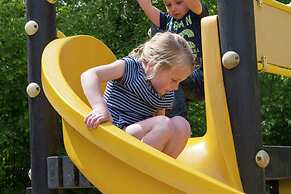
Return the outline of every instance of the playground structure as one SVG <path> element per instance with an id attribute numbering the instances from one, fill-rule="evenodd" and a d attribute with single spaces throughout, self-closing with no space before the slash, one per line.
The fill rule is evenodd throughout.
<path id="1" fill-rule="evenodd" d="M 114 54 L 100 41 L 92 37 L 82 35 L 54 40 L 55 36 L 55 24 L 47 18 L 54 19 L 55 15 L 50 13 L 54 8 L 52 2 L 36 2 L 28 1 L 27 8 L 39 5 L 46 9 L 32 10 L 28 11 L 28 19 L 32 20 L 35 16 L 44 14 L 43 23 L 38 23 L 51 27 L 44 30 L 40 27 L 36 34 L 31 34 L 29 41 L 29 59 L 30 65 L 39 65 L 36 69 L 30 68 L 29 82 L 41 83 L 47 97 L 49 101 L 62 118 L 64 141 L 67 153 L 72 161 L 90 182 L 105 194 L 124 193 L 158 193 L 194 193 L 215 193 L 236 194 L 243 193 L 260 194 L 264 193 L 266 179 L 270 181 L 275 193 L 286 194 L 291 192 L 291 183 L 290 162 L 291 152 L 289 147 L 271 147 L 263 146 L 259 130 L 259 107 L 256 81 L 257 63 L 259 63 L 259 70 L 272 73 L 280 74 L 290 77 L 291 57 L 288 51 L 291 46 L 291 27 L 287 25 L 291 20 L 291 8 L 274 1 L 243 1 L 227 2 L 222 0 L 217 2 L 219 15 L 205 18 L 202 22 L 202 39 L 204 68 L 207 132 L 205 136 L 198 138 L 191 138 L 181 156 L 175 160 L 142 143 L 110 124 L 103 124 L 98 129 L 91 131 L 87 130 L 83 122 L 83 118 L 90 110 L 81 89 L 79 78 L 82 71 L 98 64 L 104 64 L 112 62 L 115 58 Z M 55 155 L 56 150 L 55 138 L 57 127 L 57 118 L 41 90 L 39 94 L 30 99 L 32 163 L 32 193 L 54 193 L 58 191 L 48 188 L 46 157 Z M 276 29 L 283 29 L 278 39 L 270 41 L 269 37 L 278 37 L 278 31 L 264 28 L 271 26 L 267 22 L 274 21 L 273 17 L 280 22 L 276 22 Z M 44 116 L 35 113 L 40 107 L 45 105 Z M 42 70 L 40 71 L 40 60 L 42 54 Z M 268 154 L 271 161 L 268 165 Z M 43 74 L 40 82 L 40 72 Z M 235 51 L 227 55 L 228 51 Z M 274 52 L 273 48 L 281 53 Z M 267 152 L 258 152 L 263 149 Z"/>

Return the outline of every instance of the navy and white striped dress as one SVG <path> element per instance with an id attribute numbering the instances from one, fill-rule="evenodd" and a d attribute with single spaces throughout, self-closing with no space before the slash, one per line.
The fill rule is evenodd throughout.
<path id="1" fill-rule="evenodd" d="M 112 115 L 113 119 L 113 124 L 117 126 L 122 129 L 130 125 L 135 123 L 152 117 L 157 110 L 171 107 L 174 99 L 174 92 L 169 92 L 161 96 L 155 91 L 150 82 L 151 81 L 146 80 L 146 77 L 144 69 L 141 63 L 136 59 L 128 57 L 124 57 L 123 59 L 125 62 L 125 68 L 123 77 L 117 80 L 108 81 L 104 95 L 105 100 L 107 104 L 108 108 Z"/>

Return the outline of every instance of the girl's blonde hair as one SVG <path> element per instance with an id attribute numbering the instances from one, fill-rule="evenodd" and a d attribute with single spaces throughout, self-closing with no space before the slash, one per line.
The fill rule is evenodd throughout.
<path id="1" fill-rule="evenodd" d="M 184 67 L 188 67 L 193 70 L 194 66 L 194 60 L 191 49 L 188 45 L 187 41 L 182 37 L 180 35 L 169 32 L 165 32 L 161 33 L 158 33 L 145 43 L 139 46 L 130 53 L 129 56 L 137 58 L 145 65 L 149 63 L 154 64 L 153 71 L 152 75 L 148 75 L 148 79 L 153 78 L 158 71 L 167 69 L 177 65 L 180 65 Z"/>

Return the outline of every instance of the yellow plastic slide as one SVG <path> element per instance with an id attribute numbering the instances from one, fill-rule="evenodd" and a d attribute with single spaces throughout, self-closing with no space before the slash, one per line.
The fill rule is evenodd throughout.
<path id="1" fill-rule="evenodd" d="M 181 156 L 176 160 L 143 143 L 109 123 L 103 124 L 96 129 L 87 129 L 84 123 L 84 118 L 91 110 L 83 94 L 80 83 L 80 74 L 87 69 L 96 65 L 107 64 L 115 60 L 114 54 L 100 41 L 90 36 L 76 36 L 54 40 L 45 48 L 42 58 L 42 84 L 46 95 L 51 104 L 62 117 L 64 142 L 66 150 L 70 158 L 87 179 L 104 194 L 237 194 L 243 194 L 242 187 L 238 170 L 227 107 L 222 75 L 217 23 L 217 17 L 213 16 L 204 19 L 202 24 L 203 36 L 203 49 L 205 56 L 204 60 L 207 124 L 207 132 L 205 136 L 198 138 L 191 138 Z"/>

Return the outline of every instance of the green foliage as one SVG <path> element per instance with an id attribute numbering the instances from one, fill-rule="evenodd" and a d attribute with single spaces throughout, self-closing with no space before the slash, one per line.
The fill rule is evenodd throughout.
<path id="1" fill-rule="evenodd" d="M 261 126 L 263 135 L 264 133 L 263 139 L 265 144 L 278 145 L 291 145 L 291 110 L 291 80 L 285 77 L 267 74 L 260 74 L 259 78 L 261 86 L 261 107 L 262 119 Z"/>
<path id="2" fill-rule="evenodd" d="M 60 2 L 57 10 L 58 14 L 57 21 L 59 29 L 67 35 L 82 34 L 90 34 L 100 39 L 110 47 L 117 56 L 123 56 L 129 53 L 134 48 L 143 42 L 147 38 L 147 26 L 150 26 L 149 21 L 144 17 L 143 13 L 139 8 L 136 0 L 117 1 L 101 0 L 102 1 L 90 0 L 78 4 L 75 2 L 82 2 L 78 1 L 70 0 L 72 1 Z"/>
<path id="3" fill-rule="evenodd" d="M 290 0 L 277 0 L 282 3 L 287 4 L 291 2 Z"/>
<path id="4" fill-rule="evenodd" d="M 206 5 L 208 9 L 209 13 L 209 15 L 213 15 L 217 14 L 217 1 L 215 0 L 203 0 L 203 1 Z"/>
<path id="5" fill-rule="evenodd" d="M 202 136 L 205 134 L 206 130 L 206 123 L 205 106 L 205 102 L 203 101 L 199 102 L 190 102 L 188 106 L 187 115 L 188 113 L 188 119 L 191 125 L 192 129 L 192 135 L 193 137 Z"/>
<path id="6" fill-rule="evenodd" d="M 24 5 L 18 1 L 6 1 L 0 0 L 0 34 L 1 32 L 0 41 L 0 84 L 2 87 L 0 91 L 0 159 L 0 186 L 1 194 L 12 193 L 23 193 L 24 189 L 28 184 L 27 172 L 29 167 L 29 153 L 28 144 L 29 140 L 28 135 L 28 122 L 27 103 L 25 90 L 26 84 L 26 46 L 24 30 L 25 14 Z"/>

